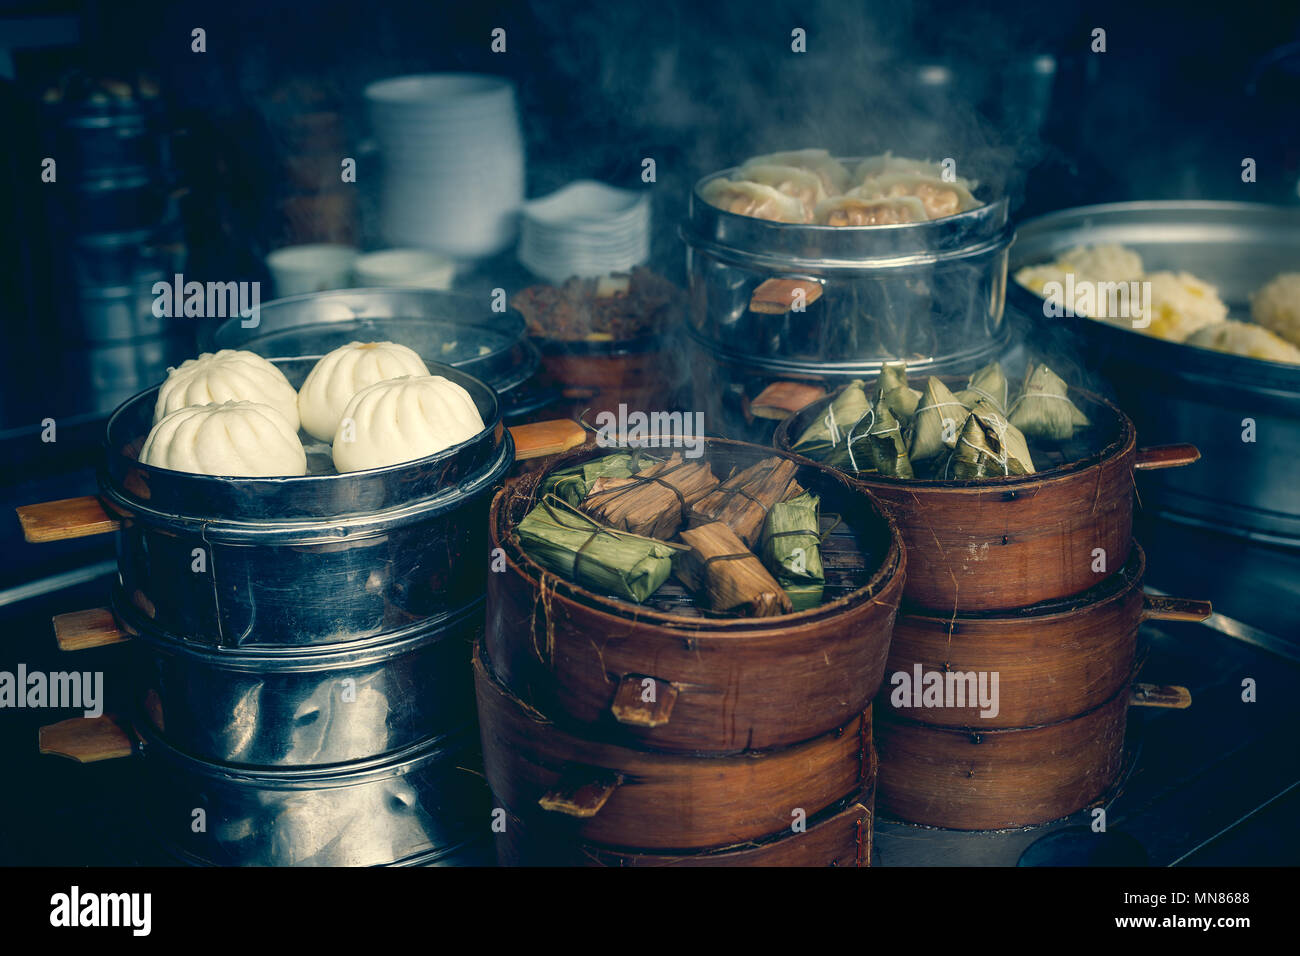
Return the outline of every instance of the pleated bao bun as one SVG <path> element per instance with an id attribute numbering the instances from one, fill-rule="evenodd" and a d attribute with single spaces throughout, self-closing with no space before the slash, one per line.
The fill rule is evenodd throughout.
<path id="1" fill-rule="evenodd" d="M 301 476 L 307 473 L 306 455 L 295 428 L 291 428 L 281 412 L 269 405 L 245 401 L 229 401 L 224 403 L 184 407 L 166 414 L 150 431 L 138 459 L 142 464 L 188 473 L 227 477 L 274 477 Z"/>
<path id="2" fill-rule="evenodd" d="M 418 354 L 409 347 L 392 342 L 365 343 L 355 341 L 332 351 L 320 359 L 308 375 L 297 394 L 297 412 L 304 430 L 319 441 L 332 442 L 350 401 L 360 392 L 375 383 L 407 376 L 429 376 L 429 370 Z"/>
<path id="3" fill-rule="evenodd" d="M 204 353 L 171 369 L 159 390 L 153 421 L 155 425 L 168 415 L 185 407 L 234 402 L 251 402 L 270 407 L 284 417 L 292 433 L 296 433 L 299 427 L 298 394 L 282 372 L 264 357 L 248 351 L 224 349 L 214 353 Z"/>
<path id="4" fill-rule="evenodd" d="M 462 386 L 441 376 L 425 374 L 384 380 L 360 389 L 348 403 L 333 436 L 332 455 L 336 470 L 342 473 L 383 467 L 428 456 L 472 438 L 486 427 L 471 396 Z"/>

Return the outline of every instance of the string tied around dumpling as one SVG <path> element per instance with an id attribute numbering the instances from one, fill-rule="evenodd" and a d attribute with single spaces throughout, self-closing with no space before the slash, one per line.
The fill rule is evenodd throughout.
<path id="1" fill-rule="evenodd" d="M 1002 476 L 1009 476 L 1009 453 L 1005 439 L 1009 424 L 997 418 L 991 418 L 990 423 L 996 432 L 1000 455 L 995 451 L 977 446 L 965 439 L 964 434 L 958 436 L 958 444 L 964 444 L 981 455 L 991 458 L 1002 470 Z M 945 464 L 944 479 L 948 479 L 956 453 L 955 447 Z"/>
<path id="2" fill-rule="evenodd" d="M 870 415 L 871 421 L 867 428 L 866 435 L 859 436 L 859 440 L 869 437 L 875 421 L 874 408 L 868 407 L 864 412 L 854 423 L 850 429 L 847 441 L 847 449 L 850 465 L 855 473 L 859 473 L 861 470 L 858 465 L 853 450 L 854 436 L 854 432 L 859 424 Z"/>

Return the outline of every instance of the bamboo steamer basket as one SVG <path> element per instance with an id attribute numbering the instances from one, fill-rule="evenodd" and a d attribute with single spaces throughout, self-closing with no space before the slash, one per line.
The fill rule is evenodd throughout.
<path id="1" fill-rule="evenodd" d="M 925 480 L 890 478 L 869 473 L 855 477 L 873 493 L 898 524 L 909 555 L 909 570 L 904 595 L 905 607 L 933 609 L 945 614 L 1020 608 L 1071 597 L 1087 591 L 1128 559 L 1132 538 L 1134 471 L 1190 465 L 1200 454 L 1191 444 L 1137 448 L 1134 424 L 1118 407 L 1098 396 L 1072 388 L 1071 396 L 1094 423 L 1095 440 L 1065 461 L 1029 475 L 962 480 Z M 829 396 L 794 413 L 776 428 L 775 446 L 787 451 L 807 426 L 823 413 L 835 396 Z M 950 386 L 965 387 L 963 382 L 949 381 Z"/>
<path id="2" fill-rule="evenodd" d="M 1087 712 L 1053 724 L 1016 729 L 954 728 L 924 724 L 890 715 L 878 721 L 876 739 L 880 755 L 879 807 L 882 813 L 912 823 L 957 830 L 993 830 L 1047 823 L 1078 811 L 1100 797 L 1114 783 L 1122 767 L 1128 707 L 1134 705 L 1183 708 L 1191 704 L 1186 688 L 1126 684 L 1107 701 Z"/>
<path id="3" fill-rule="evenodd" d="M 516 817 L 508 817 L 503 831 L 497 837 L 498 860 L 504 866 L 663 867 L 870 867 L 874 826 L 874 779 L 869 787 L 807 820 L 805 830 L 795 831 L 793 827 L 767 838 L 716 850 L 687 853 L 655 853 L 640 851 L 615 851 L 588 844 L 575 843 L 537 823 L 534 827 Z"/>
<path id="4" fill-rule="evenodd" d="M 844 562 L 842 595 L 816 609 L 770 618 L 708 618 L 684 604 L 668 612 L 605 597 L 544 571 L 509 539 L 546 472 L 525 476 L 495 497 L 490 516 L 492 554 L 504 556 L 504 571 L 488 575 L 488 617 L 484 641 L 494 676 L 533 708 L 568 719 L 609 740 L 676 753 L 731 753 L 788 746 L 844 725 L 864 710 L 880 685 L 905 572 L 905 558 L 895 529 L 871 496 L 849 477 L 802 459 L 796 480 L 822 497 L 823 514 L 839 513 L 848 538 L 833 561 L 829 540 L 822 553 L 830 578 L 832 563 Z M 781 452 L 736 442 L 708 439 L 708 461 L 741 467 Z M 602 452 L 589 446 L 553 463 L 552 469 L 586 460 Z M 653 682 L 653 703 L 646 698 L 647 680 Z"/>
<path id="5" fill-rule="evenodd" d="M 799 810 L 809 818 L 865 787 L 875 772 L 870 708 L 822 736 L 782 749 L 723 755 L 681 755 L 642 750 L 583 736 L 529 706 L 491 676 L 480 644 L 473 659 L 486 778 L 501 807 L 520 819 L 539 811 L 561 824 L 574 841 L 618 850 L 683 851 L 730 847 L 784 831 Z"/>
<path id="6" fill-rule="evenodd" d="M 883 711 L 921 723 L 940 726 L 1003 729 L 1053 724 L 1095 709 L 1129 684 L 1137 650 L 1139 626 L 1147 620 L 1202 621 L 1212 613 L 1209 602 L 1149 595 L 1140 588 L 1145 569 L 1145 554 L 1135 541 L 1125 566 L 1097 587 L 1075 599 L 1004 613 L 993 612 L 947 617 L 904 612 L 897 617 L 880 704 Z M 999 713 L 985 718 L 978 705 L 933 707 L 893 704 L 895 674 L 914 675 L 918 664 L 924 672 L 994 673 L 998 675 Z"/>

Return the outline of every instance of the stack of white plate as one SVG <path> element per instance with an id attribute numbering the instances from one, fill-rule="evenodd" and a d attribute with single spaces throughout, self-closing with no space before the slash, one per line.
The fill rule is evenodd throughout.
<path id="1" fill-rule="evenodd" d="M 570 184 L 548 196 L 530 201 L 524 205 L 518 254 L 520 260 L 531 272 L 552 283 L 559 283 L 570 277 L 594 277 L 627 270 L 646 261 L 650 253 L 650 208 L 648 192 L 620 189 L 590 180 L 582 180 Z"/>
<path id="2" fill-rule="evenodd" d="M 381 205 L 381 232 L 392 245 L 430 249 L 458 259 L 470 259 L 493 255 L 508 247 L 516 236 L 518 211 L 524 195 L 524 150 L 513 84 L 502 78 L 471 74 L 429 74 L 394 78 L 373 83 L 365 91 L 371 124 L 385 166 Z"/>

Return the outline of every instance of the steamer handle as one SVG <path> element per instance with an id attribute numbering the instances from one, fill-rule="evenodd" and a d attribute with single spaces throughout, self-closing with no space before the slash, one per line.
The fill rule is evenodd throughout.
<path id="1" fill-rule="evenodd" d="M 806 276 L 774 276 L 760 283 L 751 294 L 749 305 L 750 311 L 761 314 L 782 315 L 791 312 L 795 304 L 795 290 L 803 291 L 802 305 L 809 305 L 818 300 L 823 292 L 822 280 Z"/>
<path id="2" fill-rule="evenodd" d="M 1170 444 L 1137 449 L 1134 468 L 1138 470 L 1156 470 L 1189 465 L 1199 460 L 1201 456 L 1199 449 L 1192 444 Z"/>
<path id="3" fill-rule="evenodd" d="M 587 434 L 584 428 L 576 421 L 569 419 L 560 419 L 510 427 L 510 431 L 515 443 L 515 460 L 524 460 L 559 454 L 581 445 L 585 442 Z"/>
<path id="4" fill-rule="evenodd" d="M 662 679 L 640 675 L 625 675 L 620 682 L 611 705 L 611 712 L 618 722 L 627 725 L 648 728 L 654 728 L 668 724 L 679 692 L 677 687 Z"/>
<path id="5" fill-rule="evenodd" d="M 41 727 L 38 732 L 39 753 L 61 756 L 84 764 L 132 756 L 136 751 L 136 742 L 131 732 L 114 716 L 105 714 L 98 717 L 86 718 L 74 718 Z"/>
<path id="6" fill-rule="evenodd" d="M 95 608 L 86 610 L 55 615 L 52 620 L 56 643 L 61 651 L 71 652 L 112 645 L 130 640 L 131 636 L 120 628 L 111 610 L 107 608 Z"/>
<path id="7" fill-rule="evenodd" d="M 1142 612 L 1142 620 L 1161 620 L 1168 621 L 1201 622 L 1209 618 L 1213 613 L 1211 602 L 1202 600 L 1187 599 L 1160 595 L 1144 594 L 1144 606 Z"/>
<path id="8" fill-rule="evenodd" d="M 1136 683 L 1130 688 L 1129 706 L 1148 707 L 1162 709 L 1185 709 L 1191 706 L 1192 698 L 1189 688 L 1177 685 L 1159 685 L 1147 683 Z"/>
<path id="9" fill-rule="evenodd" d="M 567 776 L 537 801 L 544 810 L 578 818 L 591 818 L 600 812 L 614 792 L 622 782 L 621 776 L 607 772 L 589 771 L 597 776 L 575 777 Z"/>
<path id="10" fill-rule="evenodd" d="M 105 510 L 98 498 L 94 496 L 85 496 L 21 506 L 15 509 L 26 541 L 35 544 L 93 536 L 114 531 L 119 528 L 120 522 Z"/>

